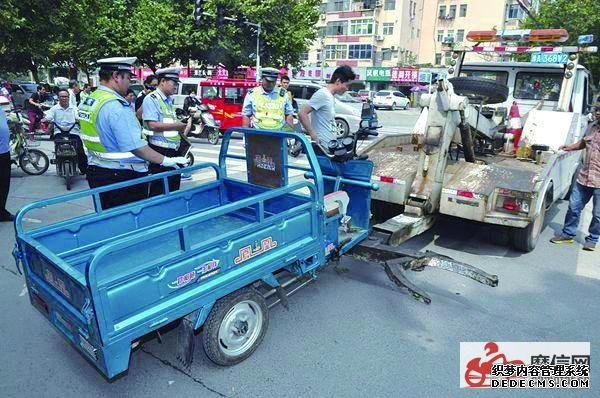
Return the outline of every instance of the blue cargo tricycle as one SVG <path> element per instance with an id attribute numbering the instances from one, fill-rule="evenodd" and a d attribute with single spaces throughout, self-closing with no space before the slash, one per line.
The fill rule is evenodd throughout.
<path id="1" fill-rule="evenodd" d="M 381 263 L 391 279 L 420 299 L 428 298 L 400 275 L 403 269 L 422 269 L 426 264 L 448 269 L 448 264 L 470 272 L 467 276 L 490 285 L 497 283 L 497 277 L 431 253 L 403 253 L 376 239 L 369 239 L 370 191 L 378 188 L 370 182 L 372 162 L 358 157 L 347 141 L 333 151 L 317 147 L 318 155 L 304 136 L 293 133 L 238 128 L 224 133 L 218 164 L 205 163 L 136 180 L 69 194 L 29 204 L 18 212 L 15 223 L 17 242 L 14 253 L 19 271 L 22 264 L 31 302 L 70 343 L 109 380 L 127 371 L 132 349 L 143 339 L 156 334 L 167 326 L 177 327 L 178 356 L 185 365 L 191 364 L 196 331 L 202 330 L 199 339 L 208 358 L 219 365 L 233 365 L 250 356 L 263 339 L 269 322 L 268 308 L 278 303 L 287 304 L 287 297 L 314 279 L 319 269 L 351 250 L 360 258 Z M 93 201 L 96 211 L 37 228 L 24 229 L 24 216 L 33 209 L 52 206 L 87 197 Z M 99 195 L 107 190 L 162 179 L 165 194 L 114 208 L 102 209 Z M 212 180 L 170 193 L 167 177 L 182 172 L 194 172 L 202 169 L 211 170 Z M 287 141 L 291 136 L 301 143 L 306 154 L 306 163 L 287 163 Z M 246 155 L 229 153 L 230 138 L 233 132 L 244 134 Z M 246 171 L 239 176 L 228 174 L 227 162 L 232 158 L 246 161 Z"/>

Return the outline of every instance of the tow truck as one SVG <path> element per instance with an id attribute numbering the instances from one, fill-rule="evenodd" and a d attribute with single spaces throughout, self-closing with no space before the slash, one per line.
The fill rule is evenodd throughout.
<path id="1" fill-rule="evenodd" d="M 269 322 L 269 308 L 279 303 L 288 306 L 288 297 L 317 278 L 319 270 L 346 254 L 379 265 L 397 286 L 408 289 L 412 297 L 426 303 L 432 300 L 406 279 L 404 270 L 421 271 L 427 266 L 452 271 L 489 286 L 498 285 L 498 277 L 436 253 L 401 250 L 386 244 L 370 231 L 370 194 L 379 187 L 370 181 L 373 162 L 356 154 L 356 137 L 340 139 L 329 148 L 313 147 L 304 135 L 290 132 L 237 128 L 225 131 L 218 163 L 204 163 L 135 180 L 69 194 L 28 204 L 17 213 L 15 227 L 17 241 L 14 252 L 18 271 L 24 273 L 31 303 L 68 342 L 110 381 L 128 370 L 132 351 L 147 341 L 177 329 L 177 356 L 186 368 L 192 363 L 196 337 L 213 363 L 224 366 L 237 364 L 250 356 L 264 338 Z M 100 196 L 103 192 L 155 180 L 162 181 L 165 194 L 109 209 L 102 209 Z M 168 176 L 184 172 L 194 172 L 201 169 L 214 170 L 214 179 L 173 192 L 169 191 Z M 63 203 L 87 199 L 94 204 L 95 212 L 78 216 L 59 212 Z M 25 216 L 34 209 L 45 209 L 62 219 L 44 226 L 28 224 Z M 299 141 L 307 155 L 308 164 L 288 162 L 287 142 L 290 137 Z M 248 171 L 241 176 L 229 176 L 227 165 L 229 159 L 245 159 Z M 229 143 L 233 133 L 244 135 L 246 154 L 229 153 Z M 288 172 L 298 170 L 301 181 L 291 182 Z"/>
<path id="2" fill-rule="evenodd" d="M 491 224 L 493 241 L 507 231 L 513 247 L 526 253 L 534 249 L 544 224 L 545 213 L 552 204 L 567 196 L 581 159 L 581 153 L 559 151 L 560 146 L 578 141 L 584 134 L 592 101 L 591 74 L 579 62 L 580 54 L 597 52 L 597 47 L 566 46 L 543 46 L 531 47 L 506 42 L 565 42 L 569 36 L 564 29 L 537 29 L 537 30 L 469 32 L 467 39 L 478 43 L 472 47 L 447 46 L 452 56 L 447 78 L 437 81 L 433 93 L 422 95 L 420 103 L 423 108 L 412 135 L 389 135 L 374 142 L 362 151 L 374 162 L 373 181 L 379 183 L 380 189 L 373 193 L 374 211 L 388 215 L 373 228 L 388 235 L 389 245 L 397 245 L 431 228 L 439 214 Z M 470 52 L 495 56 L 540 54 L 556 62 L 562 58 L 564 65 L 515 62 L 464 63 L 465 55 Z M 514 120 L 509 120 L 508 109 L 514 100 L 528 114 L 516 149 L 510 148 L 515 136 L 509 129 Z M 389 217 L 389 209 L 395 207 L 396 215 Z"/>

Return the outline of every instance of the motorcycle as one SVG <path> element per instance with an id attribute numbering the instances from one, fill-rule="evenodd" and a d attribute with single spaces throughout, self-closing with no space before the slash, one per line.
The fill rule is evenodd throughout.
<path id="1" fill-rule="evenodd" d="M 346 148 L 346 151 L 350 151 L 349 146 L 351 146 L 358 140 L 364 140 L 371 136 L 375 136 L 379 135 L 374 131 L 381 127 L 378 122 L 377 115 L 373 105 L 369 103 L 364 103 L 362 108 L 361 119 L 358 130 L 344 139 L 332 140 L 328 145 L 327 150 L 331 151 L 331 153 L 340 152 L 342 147 Z M 302 145 L 297 139 L 288 139 L 288 154 L 293 157 L 298 157 L 302 152 Z M 299 123 L 297 123 L 296 116 L 294 114 L 294 121 L 296 132 L 306 134 Z"/>
<path id="2" fill-rule="evenodd" d="M 69 126 L 62 126 L 54 122 L 54 128 L 61 132 L 55 133 L 54 144 L 55 142 L 55 159 L 51 159 L 51 163 L 56 165 L 57 175 L 65 179 L 67 191 L 71 189 L 72 182 L 73 178 L 76 174 L 77 163 L 78 157 L 77 159 L 76 142 L 68 135 L 78 123 L 74 123 Z"/>
<path id="3" fill-rule="evenodd" d="M 205 138 L 213 145 L 218 145 L 220 136 L 220 131 L 219 126 L 210 112 L 208 106 L 204 104 L 201 104 L 197 107 L 189 107 L 189 116 L 184 115 L 184 111 L 178 109 L 177 113 L 180 120 L 185 120 L 189 117 L 191 117 L 193 121 L 193 128 L 188 134 L 188 136 L 198 138 Z"/>
<path id="4" fill-rule="evenodd" d="M 23 126 L 20 113 L 16 110 L 7 114 L 7 118 L 10 128 L 10 150 L 11 162 L 21 168 L 26 174 L 33 175 L 40 175 L 46 172 L 50 164 L 48 156 L 40 150 L 30 148 L 30 143 L 28 139 L 28 135 Z"/>

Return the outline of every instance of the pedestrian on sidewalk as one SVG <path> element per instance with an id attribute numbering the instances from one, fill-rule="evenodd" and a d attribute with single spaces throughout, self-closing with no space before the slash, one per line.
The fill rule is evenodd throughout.
<path id="1" fill-rule="evenodd" d="M 11 160 L 9 142 L 10 133 L 9 130 L 6 116 L 4 110 L 0 108 L 0 222 L 14 221 L 14 217 L 6 208 L 6 204 L 10 186 L 11 166 Z"/>
<path id="2" fill-rule="evenodd" d="M 595 121 L 588 126 L 584 138 L 572 145 L 564 145 L 559 148 L 566 151 L 570 151 L 586 149 L 585 158 L 577 179 L 572 188 L 569 204 L 569 208 L 567 212 L 563 229 L 561 234 L 551 239 L 551 243 L 573 243 L 579 225 L 581 212 L 590 200 L 593 199 L 592 218 L 589 228 L 589 235 L 586 237 L 583 249 L 589 251 L 594 251 L 600 237 L 600 102 L 595 104 Z"/>

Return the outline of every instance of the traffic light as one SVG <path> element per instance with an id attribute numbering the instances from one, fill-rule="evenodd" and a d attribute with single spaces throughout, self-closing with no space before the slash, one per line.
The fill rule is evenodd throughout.
<path id="1" fill-rule="evenodd" d="M 202 16 L 203 10 L 202 4 L 203 0 L 194 0 L 194 14 L 193 12 L 194 18 L 194 22 L 198 27 L 201 23 Z"/>

